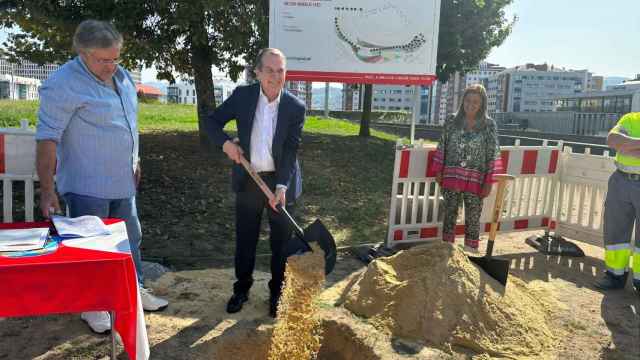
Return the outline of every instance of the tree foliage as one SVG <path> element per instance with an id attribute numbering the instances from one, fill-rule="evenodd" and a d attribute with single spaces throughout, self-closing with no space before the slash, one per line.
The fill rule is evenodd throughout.
<path id="1" fill-rule="evenodd" d="M 194 80 L 198 102 L 198 115 L 201 124 L 205 114 L 215 106 L 213 92 L 212 65 L 230 75 L 232 79 L 237 79 L 244 69 L 243 63 L 251 63 L 258 49 L 266 45 L 268 1 L 264 0 L 105 0 L 2 0 L 0 7 L 0 23 L 6 27 L 18 27 L 22 32 L 10 34 L 4 45 L 4 55 L 14 60 L 25 59 L 39 63 L 52 62 L 62 63 L 73 57 L 72 38 L 76 25 L 88 18 L 111 21 L 123 35 L 125 40 L 122 55 L 125 67 L 133 68 L 154 66 L 158 71 L 158 78 L 173 82 L 175 73 L 186 75 Z"/>
<path id="2" fill-rule="evenodd" d="M 442 0 L 441 5 L 438 48 L 436 74 L 441 82 L 446 82 L 450 75 L 458 71 L 465 72 L 477 67 L 479 63 L 487 57 L 492 49 L 502 44 L 509 34 L 516 19 L 509 20 L 505 16 L 505 7 L 511 4 L 514 0 Z"/>

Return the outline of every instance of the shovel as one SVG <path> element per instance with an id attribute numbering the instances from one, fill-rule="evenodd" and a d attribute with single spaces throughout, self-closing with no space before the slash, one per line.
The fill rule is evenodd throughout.
<path id="1" fill-rule="evenodd" d="M 318 218 L 313 223 L 303 230 L 281 204 L 277 204 L 276 208 L 280 214 L 284 216 L 289 224 L 293 229 L 295 237 L 288 239 L 286 250 L 287 256 L 313 251 L 309 243 L 316 242 L 325 253 L 325 274 L 330 274 L 336 264 L 337 252 L 335 241 L 333 237 Z M 253 168 L 243 155 L 241 158 L 241 162 L 244 168 L 253 179 L 263 192 L 270 202 L 275 196 L 268 186 Z"/>
<path id="2" fill-rule="evenodd" d="M 499 174 L 494 176 L 498 182 L 498 186 L 493 209 L 486 255 L 482 257 L 475 257 L 469 256 L 469 259 L 480 267 L 489 275 L 505 286 L 506 286 L 510 264 L 509 260 L 494 258 L 492 256 L 493 247 L 502 210 L 504 194 L 507 183 L 516 178 L 507 174 Z"/>

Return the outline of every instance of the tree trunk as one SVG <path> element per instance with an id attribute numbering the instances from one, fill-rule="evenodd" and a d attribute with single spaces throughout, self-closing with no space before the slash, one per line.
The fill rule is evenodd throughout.
<path id="1" fill-rule="evenodd" d="M 360 126 L 359 136 L 364 137 L 370 137 L 370 120 L 371 116 L 372 94 L 372 84 L 365 84 L 364 89 L 364 101 L 362 111 L 362 116 Z"/>
<path id="2" fill-rule="evenodd" d="M 213 147 L 204 130 L 204 123 L 206 115 L 213 111 L 216 107 L 214 93 L 214 86 L 212 76 L 212 65 L 211 54 L 208 42 L 208 35 L 204 21 L 196 23 L 192 23 L 191 32 L 192 32 L 191 57 L 191 62 L 197 99 L 197 106 L 198 126 L 200 143 L 202 147 L 207 149 Z"/>

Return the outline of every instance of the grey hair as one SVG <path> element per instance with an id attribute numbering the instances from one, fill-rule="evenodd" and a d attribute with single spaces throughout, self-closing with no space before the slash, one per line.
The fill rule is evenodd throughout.
<path id="1" fill-rule="evenodd" d="M 285 62 L 286 64 L 286 58 L 283 52 L 280 50 L 276 48 L 263 48 L 258 52 L 255 63 L 254 68 L 255 69 L 261 70 L 262 68 L 263 59 L 265 55 L 270 54 L 280 56 Z"/>
<path id="2" fill-rule="evenodd" d="M 89 19 L 81 22 L 76 29 L 73 39 L 73 47 L 76 52 L 83 50 L 100 49 L 105 49 L 117 46 L 117 47 L 121 47 L 123 42 L 123 37 L 110 22 Z"/>

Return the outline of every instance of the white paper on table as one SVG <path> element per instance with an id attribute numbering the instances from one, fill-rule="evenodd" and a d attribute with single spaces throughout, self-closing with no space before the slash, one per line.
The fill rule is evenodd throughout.
<path id="1" fill-rule="evenodd" d="M 0 252 L 11 251 L 24 251 L 42 249 L 46 243 L 49 232 L 49 228 L 30 228 L 26 229 L 12 229 L 0 230 Z"/>
<path id="2" fill-rule="evenodd" d="M 99 217 L 88 215 L 73 218 L 71 218 L 60 216 L 53 216 L 52 219 L 54 225 L 60 237 L 64 238 L 87 237 L 105 235 L 109 235 L 112 233 Z"/>

